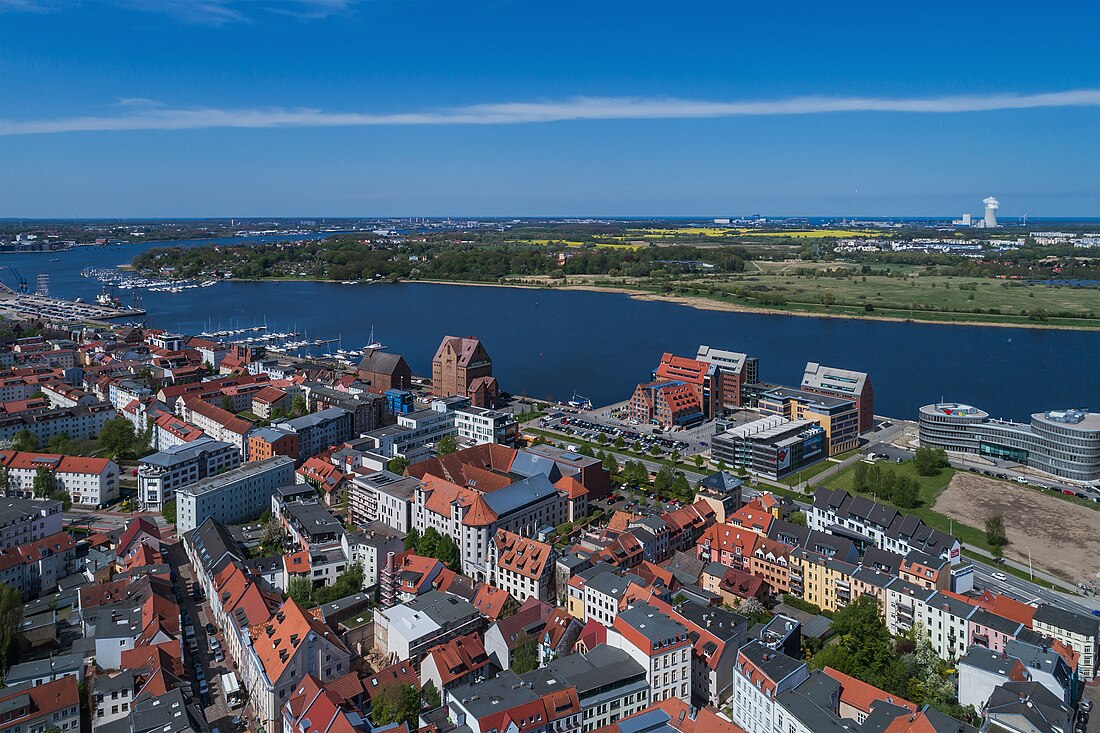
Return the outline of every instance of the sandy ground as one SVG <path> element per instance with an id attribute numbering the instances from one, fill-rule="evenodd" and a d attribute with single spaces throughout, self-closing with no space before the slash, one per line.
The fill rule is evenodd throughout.
<path id="1" fill-rule="evenodd" d="M 975 527 L 984 528 L 985 518 L 999 513 L 1003 515 L 1010 544 L 1005 549 L 1005 557 L 1027 564 L 1027 547 L 1031 548 L 1033 566 L 1073 583 L 1092 580 L 1100 567 L 1100 511 L 1061 500 L 1046 492 L 965 472 L 958 472 L 933 505 L 936 511 Z"/>

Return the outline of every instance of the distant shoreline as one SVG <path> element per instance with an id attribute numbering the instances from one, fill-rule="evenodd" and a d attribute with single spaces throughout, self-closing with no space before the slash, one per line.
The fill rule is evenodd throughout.
<path id="1" fill-rule="evenodd" d="M 442 280 L 432 279 L 402 279 L 397 282 L 480 287 L 565 291 L 570 290 L 624 294 L 635 300 L 669 303 L 702 310 L 833 319 L 903 323 L 1009 328 L 1081 331 L 1087 332 L 1100 330 L 1100 325 L 1093 327 L 1037 322 L 1005 322 L 962 320 L 942 320 L 923 318 L 918 315 L 910 317 L 898 317 L 878 314 L 824 313 L 801 310 L 787 310 L 730 303 L 697 296 L 682 296 L 666 295 L 628 286 L 604 286 L 591 284 L 557 285 Z M 295 278 L 235 278 L 227 282 L 311 282 L 339 284 L 345 281 L 319 278 L 299 277 Z M 359 281 L 355 284 L 389 284 L 388 280 L 378 281 Z M 128 265 L 120 265 L 124 269 L 133 269 Z"/>

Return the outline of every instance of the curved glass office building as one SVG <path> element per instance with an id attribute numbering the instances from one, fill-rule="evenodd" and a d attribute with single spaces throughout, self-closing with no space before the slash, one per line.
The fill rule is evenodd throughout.
<path id="1" fill-rule="evenodd" d="M 987 413 L 973 406 L 955 403 L 937 403 L 921 407 L 919 413 L 919 434 L 921 444 L 950 451 L 971 453 L 1015 462 L 1052 475 L 1071 480 L 1089 482 L 1100 481 L 1100 414 L 1077 409 L 1057 410 L 1032 414 L 1030 425 L 991 418 Z"/>

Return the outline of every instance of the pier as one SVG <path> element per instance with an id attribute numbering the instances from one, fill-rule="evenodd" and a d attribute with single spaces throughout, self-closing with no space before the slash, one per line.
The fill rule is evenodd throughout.
<path id="1" fill-rule="evenodd" d="M 78 302 L 34 294 L 12 292 L 10 289 L 4 288 L 0 290 L 0 316 L 12 318 L 31 316 L 64 320 L 103 320 L 144 315 L 145 311 L 141 309 L 111 307 L 93 303 Z"/>

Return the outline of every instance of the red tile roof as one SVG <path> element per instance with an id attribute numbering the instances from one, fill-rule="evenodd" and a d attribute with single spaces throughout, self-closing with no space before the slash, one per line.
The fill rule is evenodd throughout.
<path id="1" fill-rule="evenodd" d="M 554 553 L 551 545 L 518 535 L 500 528 L 492 539 L 497 554 L 497 567 L 505 569 L 517 574 L 538 581 L 552 568 Z"/>
<path id="2" fill-rule="evenodd" d="M 443 686 L 449 685 L 456 680 L 486 667 L 490 662 L 480 635 L 475 632 L 451 640 L 428 650 L 427 654 L 434 662 Z"/>
<path id="3" fill-rule="evenodd" d="M 881 689 L 827 666 L 823 668 L 824 673 L 841 684 L 840 701 L 857 709 L 866 714 L 870 714 L 872 704 L 878 701 L 884 701 L 899 707 L 907 708 L 910 712 L 916 712 L 916 705 L 902 698 L 894 696 Z"/>
<path id="4" fill-rule="evenodd" d="M 511 597 L 507 592 L 485 582 L 478 589 L 473 600 L 473 604 L 483 616 L 494 621 L 499 619 Z"/>

